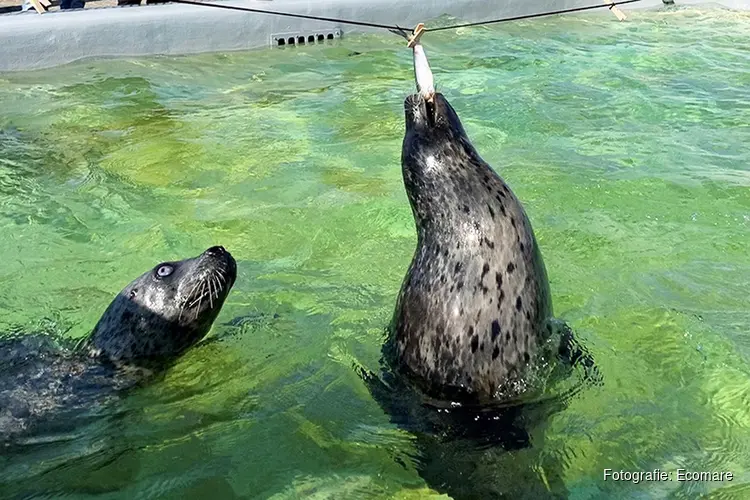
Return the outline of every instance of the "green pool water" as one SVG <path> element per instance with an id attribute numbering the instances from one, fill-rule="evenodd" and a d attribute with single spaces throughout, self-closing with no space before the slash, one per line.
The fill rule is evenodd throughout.
<path id="1" fill-rule="evenodd" d="M 160 261 L 191 256 L 219 243 L 238 259 L 238 280 L 209 338 L 216 339 L 191 351 L 160 381 L 131 395 L 119 419 L 95 425 L 61 443 L 0 457 L 0 491 L 35 498 L 122 498 L 409 499 L 438 497 L 415 470 L 413 437 L 390 423 L 351 367 L 354 363 L 376 369 L 383 335 L 417 239 L 399 168 L 404 98 L 414 87 L 410 53 L 398 37 L 386 35 L 350 36 L 323 45 L 227 54 L 86 62 L 47 71 L 0 75 L 0 329 L 54 330 L 76 338 L 87 334 L 114 295 L 131 280 Z M 571 498 L 750 498 L 750 297 L 750 14 L 696 8 L 659 11 L 631 11 L 628 23 L 600 14 L 558 17 L 426 35 L 424 43 L 439 88 L 456 108 L 475 146 L 525 203 L 547 264 L 556 315 L 569 323 L 594 355 L 605 384 L 585 391 L 548 422 L 543 453 L 560 470 Z M 603 482 L 603 469 L 732 471 L 732 482 Z"/>

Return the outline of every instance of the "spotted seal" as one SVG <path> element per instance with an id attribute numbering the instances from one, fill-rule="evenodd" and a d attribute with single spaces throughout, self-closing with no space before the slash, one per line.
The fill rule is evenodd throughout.
<path id="1" fill-rule="evenodd" d="M 103 401 L 163 370 L 208 333 L 235 282 L 237 270 L 234 258 L 222 246 L 213 246 L 195 258 L 161 263 L 127 285 L 111 302 L 88 337 L 77 345 L 42 335 L 18 335 L 0 340 L 0 441 L 9 442 L 16 438 L 63 423 L 82 409 L 90 410 Z"/>
<path id="2" fill-rule="evenodd" d="M 416 225 L 417 246 L 400 290 L 383 349 L 381 377 L 361 368 L 360 373 L 373 396 L 394 423 L 416 435 L 418 472 L 432 487 L 457 499 L 496 498 L 566 498 L 567 494 L 558 461 L 542 453 L 543 430 L 550 414 L 562 410 L 579 387 L 554 395 L 540 395 L 537 374 L 550 381 L 563 378 L 575 364 L 583 365 L 596 374 L 591 358 L 564 323 L 554 319 L 547 273 L 533 230 L 523 206 L 504 180 L 480 157 L 470 141 L 454 109 L 441 93 L 419 93 L 407 97 L 404 104 L 406 128 L 402 151 L 403 180 Z M 538 475 L 538 467 L 544 467 L 543 478 Z"/>
<path id="3" fill-rule="evenodd" d="M 552 304 L 546 269 L 529 219 L 521 203 L 501 177 L 480 157 L 467 136 L 456 112 L 442 93 L 435 93 L 431 101 L 419 94 L 410 95 L 405 101 L 406 130 L 402 152 L 402 167 L 404 183 L 417 227 L 417 247 L 399 295 L 386 348 L 393 366 L 410 377 L 428 394 L 437 398 L 468 399 L 482 403 L 515 397 L 524 391 L 527 370 L 551 335 Z"/>

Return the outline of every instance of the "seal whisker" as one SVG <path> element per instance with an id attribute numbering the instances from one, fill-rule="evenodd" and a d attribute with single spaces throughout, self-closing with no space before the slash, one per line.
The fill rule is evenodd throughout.
<path id="1" fill-rule="evenodd" d="M 206 281 L 208 288 L 209 294 L 208 292 L 209 305 L 210 303 L 210 308 L 213 309 L 213 296 L 212 283 L 211 276 L 209 275 L 206 280 Z"/>
<path id="2" fill-rule="evenodd" d="M 200 280 L 199 282 L 194 285 L 188 295 L 185 301 L 185 305 L 186 305 L 192 300 L 197 289 L 201 284 Z"/>
<path id="3" fill-rule="evenodd" d="M 195 304 L 200 304 L 205 295 L 205 281 L 201 281 L 199 284 L 200 288 L 198 291 L 199 292 L 193 300 L 188 304 L 188 308 L 192 308 Z"/>
<path id="4" fill-rule="evenodd" d="M 227 285 L 226 284 L 226 277 L 224 276 L 224 272 L 226 272 L 222 269 L 217 269 L 215 272 L 215 273 L 219 279 L 220 279 L 223 286 Z"/>
<path id="5" fill-rule="evenodd" d="M 221 289 L 223 290 L 226 285 L 226 281 L 224 277 L 221 272 L 221 271 L 216 270 L 215 275 L 217 282 L 220 286 Z"/>
<path id="6" fill-rule="evenodd" d="M 214 281 L 215 297 L 217 301 L 218 301 L 222 292 L 222 287 L 220 283 L 216 277 L 213 277 L 212 280 Z"/>
<path id="7" fill-rule="evenodd" d="M 201 288 L 201 292 L 198 299 L 198 305 L 195 309 L 195 318 L 197 319 L 198 316 L 200 312 L 200 307 L 202 303 L 202 301 L 205 295 L 205 281 L 203 281 L 202 284 Z"/>
<path id="8" fill-rule="evenodd" d="M 200 284 L 200 282 L 194 285 L 191 290 L 188 294 L 185 300 L 181 305 L 180 307 L 180 311 L 178 317 L 178 322 L 181 321 L 182 315 L 185 309 L 190 307 L 189 304 L 197 288 Z"/>

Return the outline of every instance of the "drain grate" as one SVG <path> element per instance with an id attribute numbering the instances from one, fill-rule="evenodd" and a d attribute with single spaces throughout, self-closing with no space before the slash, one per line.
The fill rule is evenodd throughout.
<path id="1" fill-rule="evenodd" d="M 312 44 L 340 38 L 341 36 L 341 29 L 334 29 L 332 30 L 320 31 L 304 33 L 294 33 L 272 34 L 270 38 L 270 46 L 279 46 Z"/>

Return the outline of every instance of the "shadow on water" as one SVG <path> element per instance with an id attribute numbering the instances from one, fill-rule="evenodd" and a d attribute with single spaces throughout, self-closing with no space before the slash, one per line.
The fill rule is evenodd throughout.
<path id="1" fill-rule="evenodd" d="M 564 499 L 569 497 L 563 476 L 563 465 L 555 454 L 545 450 L 544 443 L 545 430 L 552 416 L 565 410 L 570 400 L 588 386 L 602 384 L 602 378 L 589 353 L 578 343 L 567 325 L 560 323 L 562 339 L 558 361 L 548 382 L 576 380 L 567 390 L 551 390 L 535 400 L 518 400 L 487 407 L 431 400 L 400 375 L 393 373 L 381 359 L 381 377 L 357 367 L 358 371 L 373 397 L 389 417 L 392 423 L 414 435 L 417 452 L 415 459 L 417 471 L 430 487 L 457 500 L 502 499 Z"/>

